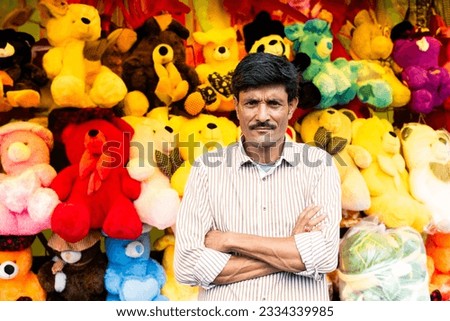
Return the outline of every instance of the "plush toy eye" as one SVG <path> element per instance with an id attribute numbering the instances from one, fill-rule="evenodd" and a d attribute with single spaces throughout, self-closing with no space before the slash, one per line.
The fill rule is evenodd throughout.
<path id="1" fill-rule="evenodd" d="M 132 242 L 127 245 L 125 253 L 128 257 L 137 258 L 142 256 L 144 252 L 144 246 L 141 242 L 135 241 L 133 242 Z"/>
<path id="2" fill-rule="evenodd" d="M 440 136 L 439 141 L 445 145 L 447 144 L 447 140 L 441 137 Z"/>
<path id="3" fill-rule="evenodd" d="M 19 272 L 19 268 L 15 262 L 11 261 L 6 261 L 1 264 L 0 265 L 0 279 L 12 279 L 16 277 L 16 276 Z"/>
<path id="4" fill-rule="evenodd" d="M 315 41 L 314 44 L 316 47 L 318 45 L 317 41 Z"/>

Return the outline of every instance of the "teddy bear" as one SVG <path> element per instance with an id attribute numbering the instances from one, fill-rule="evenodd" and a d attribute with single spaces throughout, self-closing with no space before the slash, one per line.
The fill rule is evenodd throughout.
<path id="1" fill-rule="evenodd" d="M 57 194 L 49 187 L 57 174 L 55 170 L 50 164 L 50 151 L 53 145 L 53 137 L 51 132 L 46 128 L 30 121 L 14 121 L 0 127 L 0 149 L 1 163 L 4 173 L 0 174 L 0 221 L 0 235 L 29 235 L 36 234 L 50 227 L 50 221 L 53 211 L 59 202 Z"/>
<path id="2" fill-rule="evenodd" d="M 415 33 L 414 28 L 410 22 L 406 20 L 397 24 L 392 28 L 391 37 L 394 43 L 392 55 L 394 62 L 402 69 L 401 74 L 402 81 L 407 85 L 411 92 L 411 98 L 408 107 L 412 112 L 417 113 L 427 114 L 443 104 L 446 99 L 450 96 L 450 74 L 448 70 L 439 66 L 438 61 L 442 44 L 434 37 L 423 34 L 419 32 Z"/>
<path id="3" fill-rule="evenodd" d="M 201 48 L 204 60 L 204 63 L 198 64 L 195 68 L 199 78 L 200 85 L 195 94 L 190 95 L 186 101 L 186 106 L 198 106 L 193 110 L 204 110 L 212 113 L 221 112 L 229 112 L 234 110 L 233 96 L 231 90 L 231 77 L 234 70 L 239 61 L 239 51 L 236 30 L 232 27 L 218 27 L 205 31 L 199 31 L 193 32 L 192 36 L 194 40 Z M 202 109 L 200 105 L 205 105 Z"/>
<path id="4" fill-rule="evenodd" d="M 150 244 L 149 227 L 144 225 L 141 236 L 133 240 L 128 240 L 105 237 L 105 248 L 108 261 L 106 272 L 104 278 L 105 287 L 107 291 L 107 301 L 167 301 L 167 298 L 161 294 L 161 289 L 166 281 L 166 276 L 163 267 L 155 260 L 150 257 L 151 246 Z"/>
<path id="5" fill-rule="evenodd" d="M 299 133 L 303 142 L 317 146 L 325 150 L 331 155 L 340 175 L 342 196 L 342 206 L 344 219 L 343 224 L 346 220 L 347 213 L 363 211 L 369 209 L 370 205 L 370 194 L 366 183 L 359 169 L 368 168 L 372 161 L 370 153 L 363 147 L 352 144 L 352 123 L 357 117 L 353 111 L 346 109 L 342 109 L 326 108 L 328 109 L 314 110 L 308 113 L 295 128 Z"/>
<path id="6" fill-rule="evenodd" d="M 245 42 L 245 49 L 247 53 L 261 52 L 265 52 L 280 56 L 284 56 L 296 66 L 299 74 L 299 92 L 298 97 L 299 101 L 298 106 L 303 109 L 311 108 L 317 105 L 320 101 L 321 97 L 319 89 L 310 81 L 305 81 L 301 76 L 304 70 L 309 66 L 310 58 L 306 54 L 300 53 L 293 55 L 292 42 L 286 37 L 283 23 L 278 20 L 272 19 L 271 15 L 266 11 L 261 11 L 255 16 L 254 20 L 244 25 L 243 31 Z"/>
<path id="7" fill-rule="evenodd" d="M 175 224 L 176 217 L 180 204 L 180 199 L 176 190 L 171 187 L 170 180 L 171 176 L 181 163 L 181 159 L 176 146 L 174 129 L 164 122 L 154 118 L 138 116 L 126 116 L 122 118 L 132 126 L 134 130 L 134 134 L 131 140 L 130 159 L 127 165 L 127 169 L 130 176 L 134 179 L 141 182 L 141 192 L 138 198 L 134 201 L 134 205 L 142 222 L 162 230 Z"/>
<path id="8" fill-rule="evenodd" d="M 183 162 L 177 170 L 173 174 L 171 180 L 171 185 L 178 193 L 181 198 L 184 194 L 184 189 L 191 169 L 196 158 L 200 156 L 208 151 L 212 151 L 221 148 L 223 148 L 237 141 L 239 134 L 239 129 L 234 122 L 223 116 L 216 116 L 208 114 L 199 114 L 199 115 L 184 122 L 179 132 L 179 136 L 178 145 Z"/>
<path id="9" fill-rule="evenodd" d="M 48 79 L 44 70 L 40 67 L 32 62 L 32 47 L 35 43 L 34 37 L 26 32 L 20 32 L 13 29 L 1 29 L 0 36 L 2 40 L 0 44 L 0 50 L 2 53 L 0 56 L 0 100 L 6 105 L 1 110 L 5 111 L 9 108 L 16 107 L 40 107 L 40 88 L 46 85 Z"/>
<path id="10" fill-rule="evenodd" d="M 450 234 L 448 233 L 436 232 L 435 234 L 427 234 L 425 244 L 428 262 L 428 272 L 430 277 L 429 288 L 431 299 L 437 301 L 450 301 Z"/>
<path id="11" fill-rule="evenodd" d="M 135 30 L 137 34 L 137 40 L 127 57 L 123 62 L 122 71 L 122 77 L 126 84 L 129 91 L 140 91 L 147 97 L 149 104 L 149 109 L 166 106 L 171 108 L 171 112 L 189 115 L 185 108 L 185 101 L 188 95 L 194 92 L 199 84 L 198 76 L 194 68 L 186 63 L 186 50 L 185 41 L 190 35 L 189 30 L 168 14 L 148 18 L 142 25 Z"/>
<path id="12" fill-rule="evenodd" d="M 161 290 L 161 294 L 167 297 L 171 301 L 196 301 L 198 297 L 199 287 L 182 284 L 177 281 L 175 277 L 174 266 L 173 267 L 175 248 L 175 236 L 172 231 L 168 231 L 163 235 L 155 240 L 153 246 L 156 251 L 163 251 L 162 261 L 161 263 L 166 275 L 167 279 Z"/>
<path id="13" fill-rule="evenodd" d="M 353 60 L 348 61 L 341 57 L 331 60 L 331 53 L 333 50 L 333 35 L 330 30 L 330 22 L 321 18 L 314 18 L 302 23 L 296 22 L 292 24 L 285 26 L 285 34 L 293 43 L 294 53 L 305 53 L 310 59 L 307 68 L 303 71 L 302 76 L 306 81 L 311 81 L 319 90 L 321 94 L 321 99 L 319 103 L 315 108 L 323 109 L 337 105 L 344 105 L 350 103 L 356 96 L 362 102 L 371 106 L 382 109 L 390 105 L 392 101 L 392 90 L 388 84 L 383 80 L 377 79 L 366 79 L 360 74 L 361 62 Z"/>
<path id="14" fill-rule="evenodd" d="M 107 260 L 105 255 L 100 249 L 102 234 L 98 231 L 90 231 L 86 237 L 75 243 L 66 242 L 58 235 L 54 233 L 49 237 L 47 244 L 49 248 L 53 250 L 53 259 L 40 266 L 37 274 L 39 282 L 47 294 L 47 301 L 104 301 L 106 298 L 106 291 L 104 287 L 104 277 L 107 264 Z"/>
<path id="15" fill-rule="evenodd" d="M 439 130 L 435 130 L 426 124 L 416 123 L 405 123 L 401 129 L 399 136 L 401 143 L 402 153 L 406 163 L 406 167 L 409 173 L 409 184 L 412 195 L 418 200 L 427 206 L 431 213 L 432 217 L 430 224 L 427 229 L 431 234 L 437 231 L 445 233 L 450 233 L 450 200 L 448 196 L 450 192 L 450 135 L 445 129 Z"/>
<path id="16" fill-rule="evenodd" d="M 142 223 L 133 204 L 141 192 L 141 183 L 130 177 L 125 167 L 129 159 L 130 139 L 133 134 L 133 130 L 126 122 L 119 118 L 114 118 L 110 121 L 102 119 L 94 119 L 79 123 L 71 123 L 64 128 L 61 136 L 66 148 L 67 157 L 71 164 L 60 171 L 51 184 L 51 188 L 55 190 L 61 202 L 56 207 L 51 218 L 51 230 L 67 241 L 73 243 L 78 242 L 87 235 L 90 229 L 101 229 L 104 234 L 113 237 L 125 239 L 134 239 L 140 235 L 142 228 Z"/>
<path id="17" fill-rule="evenodd" d="M 110 108 L 122 101 L 127 93 L 127 87 L 121 78 L 101 63 L 100 59 L 90 60 L 84 54 L 86 42 L 98 40 L 101 34 L 101 20 L 98 10 L 93 6 L 77 3 L 70 4 L 66 1 L 40 0 L 38 5 L 41 15 L 41 21 L 45 28 L 47 38 L 52 47 L 44 54 L 42 63 L 47 75 L 51 80 L 50 89 L 52 99 L 57 107 L 98 107 Z"/>
<path id="18" fill-rule="evenodd" d="M 360 170 L 368 186 L 371 198 L 371 207 L 364 212 L 368 215 L 376 217 L 389 228 L 396 228 L 402 226 L 410 226 L 422 233 L 425 227 L 429 224 L 431 217 L 430 212 L 426 206 L 412 196 L 410 192 L 409 175 L 406 168 L 405 161 L 401 153 L 401 142 L 392 125 L 387 119 L 374 115 L 368 119 L 358 118 L 352 122 L 352 144 L 363 147 L 372 155 L 372 162 L 367 168 Z"/>
<path id="19" fill-rule="evenodd" d="M 427 257 L 422 237 L 419 232 L 408 226 L 393 228 L 388 228 L 374 217 L 370 217 L 362 220 L 346 232 L 341 240 L 339 252 L 339 263 L 338 270 L 340 301 L 429 301 Z"/>
<path id="20" fill-rule="evenodd" d="M 46 301 L 46 293 L 40 284 L 36 274 L 32 270 L 33 259 L 30 240 L 35 239 L 27 237 L 24 240 L 22 237 L 10 236 L 2 236 L 0 239 L 0 301 Z"/>
<path id="21" fill-rule="evenodd" d="M 349 47 L 349 53 L 352 59 L 362 61 L 362 67 L 359 73 L 364 73 L 364 77 L 368 79 L 383 79 L 388 83 L 392 90 L 392 102 L 389 107 L 400 107 L 404 106 L 409 102 L 411 95 L 409 88 L 404 84 L 400 80 L 394 72 L 392 65 L 389 61 L 393 48 L 393 43 L 389 35 L 390 28 L 379 25 L 373 11 L 364 9 L 358 12 L 354 19 L 354 25 L 352 25 L 351 36 Z"/>

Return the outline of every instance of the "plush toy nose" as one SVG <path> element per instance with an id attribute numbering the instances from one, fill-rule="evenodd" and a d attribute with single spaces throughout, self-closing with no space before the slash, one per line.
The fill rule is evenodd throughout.
<path id="1" fill-rule="evenodd" d="M 30 148 L 25 144 L 21 142 L 14 142 L 9 146 L 7 154 L 9 159 L 14 162 L 20 162 L 28 160 L 30 158 L 31 154 Z"/>
<path id="2" fill-rule="evenodd" d="M 83 17 L 82 19 L 81 17 L 81 21 L 85 24 L 87 25 L 90 24 L 91 21 L 87 18 Z"/>
<path id="3" fill-rule="evenodd" d="M 170 133 L 174 132 L 173 131 L 173 129 L 169 126 L 165 126 L 165 130 L 169 132 Z"/>
<path id="4" fill-rule="evenodd" d="M 392 137 L 396 138 L 397 136 L 395 132 L 391 131 L 389 131 L 389 133 Z"/>
<path id="5" fill-rule="evenodd" d="M 96 137 L 98 135 L 99 131 L 95 129 L 91 129 L 90 131 L 89 129 L 88 135 L 91 137 Z"/>
<path id="6" fill-rule="evenodd" d="M 218 48 L 219 53 L 224 54 L 226 52 L 226 48 L 222 46 Z"/>
<path id="7" fill-rule="evenodd" d="M 217 128 L 217 125 L 213 123 L 208 123 L 207 126 L 207 128 L 212 129 L 210 130 Z"/>

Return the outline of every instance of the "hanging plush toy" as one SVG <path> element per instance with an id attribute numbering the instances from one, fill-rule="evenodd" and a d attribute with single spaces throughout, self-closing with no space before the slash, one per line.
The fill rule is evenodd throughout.
<path id="1" fill-rule="evenodd" d="M 36 275 L 32 270 L 33 257 L 31 247 L 34 237 L 23 237 L 7 236 L 9 237 L 0 236 L 0 301 L 46 301 L 46 292 L 41 286 Z"/>
<path id="2" fill-rule="evenodd" d="M 367 79 L 360 74 L 361 63 L 353 60 L 349 61 L 343 58 L 338 58 L 332 61 L 330 57 L 333 47 L 333 36 L 330 30 L 330 22 L 319 18 L 309 20 L 304 23 L 294 23 L 285 27 L 285 32 L 287 37 L 294 42 L 294 51 L 297 53 L 303 53 L 307 55 L 311 61 L 309 65 L 304 71 L 302 75 L 305 80 L 310 81 L 318 88 L 321 94 L 321 102 L 315 107 L 321 109 L 334 106 L 347 104 L 357 96 L 362 102 L 377 108 L 384 108 L 391 104 L 392 100 L 392 90 L 386 82 L 375 79 Z"/>
<path id="3" fill-rule="evenodd" d="M 10 107 L 40 107 L 40 89 L 47 83 L 48 79 L 44 70 L 32 62 L 32 47 L 36 40 L 30 34 L 23 32 L 19 32 L 12 29 L 4 29 L 0 31 L 0 39 L 2 39 L 0 46 L 0 103 L 4 98 L 4 102 Z"/>
<path id="4" fill-rule="evenodd" d="M 108 258 L 108 263 L 105 276 L 105 287 L 108 293 L 107 298 L 108 301 L 168 301 L 167 297 L 161 295 L 161 289 L 166 281 L 166 276 L 163 268 L 158 262 L 150 257 L 150 253 L 151 249 L 149 231 L 148 227 L 144 227 L 142 234 L 137 238 L 133 240 L 114 239 L 107 237 L 105 241 L 106 254 Z"/>
<path id="5" fill-rule="evenodd" d="M 53 211 L 59 202 L 58 197 L 54 190 L 49 187 L 56 175 L 56 171 L 50 164 L 50 151 L 53 145 L 53 137 L 51 132 L 43 126 L 30 122 L 17 121 L 8 123 L 0 128 L 0 135 L 1 163 L 4 173 L 0 175 L 0 235 L 34 235 L 50 227 L 50 221 Z"/>
<path id="6" fill-rule="evenodd" d="M 169 14 L 148 18 L 143 25 L 136 29 L 138 38 L 128 57 L 124 60 L 122 76 L 130 92 L 136 90 L 142 92 L 147 98 L 149 102 L 149 109 L 166 106 L 171 108 L 172 113 L 196 114 L 194 112 L 185 108 L 185 100 L 190 93 L 194 92 L 199 84 L 198 76 L 193 67 L 187 65 L 185 40 L 189 37 L 189 30 L 171 16 Z"/>
<path id="7" fill-rule="evenodd" d="M 84 54 L 85 45 L 87 41 L 94 41 L 100 37 L 101 29 L 101 22 L 98 10 L 92 6 L 81 4 L 69 4 L 65 1 L 41 0 L 38 5 L 42 16 L 42 22 L 45 27 L 48 40 L 53 47 L 43 56 L 43 66 L 48 76 L 51 80 L 51 95 L 57 107 L 93 107 L 97 106 L 108 108 L 113 107 L 125 97 L 127 89 L 122 79 L 108 68 L 102 65 L 100 60 L 89 61 Z"/>
<path id="8" fill-rule="evenodd" d="M 391 37 L 394 42 L 394 47 L 392 55 L 395 62 L 402 68 L 401 77 L 411 91 L 411 99 L 408 105 L 409 109 L 415 113 L 419 113 L 428 114 L 442 104 L 450 95 L 450 74 L 448 70 L 439 66 L 438 61 L 442 44 L 434 37 L 418 33 L 414 33 L 414 28 L 409 21 L 404 21 L 393 27 Z"/>
<path id="9" fill-rule="evenodd" d="M 66 153 L 72 164 L 58 173 L 51 186 L 57 193 L 61 202 L 54 210 L 51 220 L 51 227 L 53 231 L 67 241 L 73 243 L 77 242 L 86 237 L 91 229 L 101 229 L 107 236 L 125 239 L 134 239 L 140 235 L 142 228 L 142 223 L 132 202 L 139 196 L 141 189 L 140 183 L 130 177 L 125 167 L 129 157 L 129 140 L 133 134 L 132 128 L 121 119 L 116 118 L 111 122 L 100 119 L 94 119 L 78 124 L 70 124 L 63 130 L 62 139 L 66 147 Z"/>

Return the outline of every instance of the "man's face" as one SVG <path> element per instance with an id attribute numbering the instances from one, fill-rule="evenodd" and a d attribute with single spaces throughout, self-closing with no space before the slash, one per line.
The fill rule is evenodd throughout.
<path id="1" fill-rule="evenodd" d="M 245 142 L 256 147 L 265 147 L 274 146 L 284 141 L 285 133 L 288 125 L 288 121 L 291 117 L 297 105 L 298 100 L 296 99 L 289 103 L 287 94 L 283 85 L 273 85 L 250 89 L 239 93 L 239 100 L 235 99 L 235 105 L 242 133 L 245 138 Z"/>

